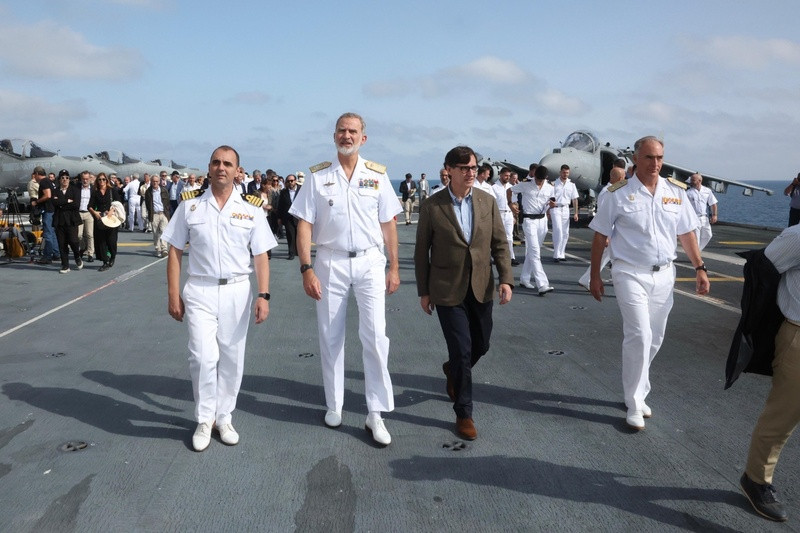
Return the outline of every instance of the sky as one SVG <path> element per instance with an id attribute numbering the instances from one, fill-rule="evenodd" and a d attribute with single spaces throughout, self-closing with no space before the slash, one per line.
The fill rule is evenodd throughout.
<path id="1" fill-rule="evenodd" d="M 205 169 L 213 148 L 225 143 L 238 149 L 245 170 L 273 168 L 282 176 L 334 158 L 333 133 L 336 117 L 349 110 L 363 115 L 367 125 L 363 157 L 386 165 L 391 179 L 424 172 L 435 179 L 446 151 L 463 143 L 485 156 L 523 166 L 536 162 L 574 130 L 591 129 L 603 143 L 626 148 L 641 136 L 655 134 L 665 141 L 665 161 L 712 174 L 744 181 L 791 179 L 800 169 L 800 4 L 794 0 L 630 2 L 626 1 L 372 1 L 326 2 L 166 0 L 31 0 L 0 3 L 0 137 L 31 139 L 64 155 L 84 155 L 102 150 L 119 150 L 144 159 L 163 158 Z"/>

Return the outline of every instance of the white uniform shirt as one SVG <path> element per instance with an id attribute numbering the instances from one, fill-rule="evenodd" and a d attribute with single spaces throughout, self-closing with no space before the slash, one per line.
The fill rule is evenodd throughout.
<path id="1" fill-rule="evenodd" d="M 659 178 L 653 196 L 637 177 L 633 177 L 624 185 L 599 197 L 597 213 L 589 225 L 593 230 L 610 237 L 609 251 L 612 260 L 621 260 L 637 266 L 649 266 L 662 265 L 676 258 L 677 236 L 693 231 L 699 226 L 699 221 L 686 197 L 685 190 L 663 178 Z"/>
<path id="2" fill-rule="evenodd" d="M 473 188 L 485 191 L 486 192 L 494 197 L 494 192 L 492 186 L 488 181 L 480 182 L 476 179 L 473 184 Z"/>
<path id="3" fill-rule="evenodd" d="M 777 298 L 778 305 L 785 317 L 795 323 L 800 325 L 800 225 L 795 225 L 786 229 L 767 246 L 764 253 L 782 275 L 779 284 Z"/>
<path id="4" fill-rule="evenodd" d="M 329 166 L 307 176 L 288 213 L 313 225 L 312 239 L 317 245 L 340 251 L 359 251 L 383 244 L 383 234 L 379 224 L 389 222 L 404 209 L 393 190 L 388 175 L 365 167 L 366 160 L 359 156 L 352 177 L 349 181 L 338 160 Z"/>
<path id="5" fill-rule="evenodd" d="M 545 180 L 541 188 L 538 187 L 535 181 L 531 180 L 526 182 L 521 182 L 511 187 L 512 194 L 522 193 L 522 210 L 524 214 L 545 214 L 549 203 L 549 198 L 553 196 L 553 186 Z"/>
<path id="6" fill-rule="evenodd" d="M 125 196 L 128 202 L 132 202 L 135 204 L 140 202 L 141 198 L 139 194 L 140 182 L 137 180 L 133 180 L 127 184 L 124 190 Z"/>
<path id="7" fill-rule="evenodd" d="M 250 254 L 259 255 L 277 246 L 277 242 L 268 226 L 262 209 L 245 201 L 240 194 L 232 193 L 221 211 L 211 192 L 208 190 L 198 197 L 182 201 L 178 206 L 162 236 L 163 240 L 182 251 L 188 241 L 191 247 L 187 271 L 190 276 L 206 276 L 214 278 L 225 279 L 251 273 Z"/>
<path id="8" fill-rule="evenodd" d="M 711 189 L 708 187 L 700 185 L 702 186 L 699 190 L 694 187 L 690 186 L 687 192 L 687 196 L 697 216 L 700 217 L 708 215 L 708 207 L 717 204 L 718 202 Z"/>
<path id="9" fill-rule="evenodd" d="M 558 177 L 553 184 L 556 209 L 565 207 L 568 208 L 572 205 L 572 200 L 577 199 L 579 196 L 575 184 L 570 180 L 563 181 Z"/>
<path id="10" fill-rule="evenodd" d="M 508 204 L 507 193 L 506 194 L 507 189 L 511 188 L 511 184 L 509 183 L 504 184 L 498 180 L 492 186 L 492 193 L 495 197 L 498 207 L 501 212 L 509 211 L 510 209 Z"/>

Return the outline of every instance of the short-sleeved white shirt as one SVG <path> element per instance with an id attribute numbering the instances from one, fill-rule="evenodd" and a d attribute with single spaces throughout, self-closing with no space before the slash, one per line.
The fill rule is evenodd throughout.
<path id="1" fill-rule="evenodd" d="M 661 265 L 676 259 L 677 236 L 695 230 L 699 225 L 699 221 L 687 199 L 685 190 L 663 178 L 659 178 L 653 195 L 635 175 L 622 186 L 599 197 L 597 213 L 588 227 L 610 238 L 609 247 L 611 259 L 624 261 L 639 266 Z"/>
<path id="2" fill-rule="evenodd" d="M 522 209 L 523 213 L 533 215 L 546 213 L 549 202 L 549 198 L 553 196 L 553 186 L 545 180 L 540 189 L 534 180 L 521 182 L 511 187 L 512 194 L 517 193 L 522 193 Z"/>
<path id="3" fill-rule="evenodd" d="M 480 182 L 476 179 L 473 184 L 473 188 L 476 189 L 482 190 L 493 196 L 494 196 L 494 192 L 492 186 L 488 181 Z"/>
<path id="4" fill-rule="evenodd" d="M 510 209 L 508 204 L 507 193 L 507 189 L 511 188 L 511 184 L 507 183 L 503 184 L 502 182 L 498 180 L 492 186 L 492 193 L 494 194 L 498 207 L 501 212 L 509 211 Z"/>
<path id="5" fill-rule="evenodd" d="M 777 270 L 782 274 L 778 289 L 777 302 L 779 307 L 786 318 L 796 323 L 800 323 L 800 225 L 795 225 L 786 229 L 771 242 L 765 250 L 765 255 L 774 265 Z"/>
<path id="6" fill-rule="evenodd" d="M 187 271 L 190 276 L 206 276 L 223 279 L 248 274 L 252 271 L 250 264 L 250 254 L 259 255 L 277 246 L 274 236 L 268 228 L 262 209 L 251 204 L 234 191 L 221 210 L 209 189 L 197 197 L 182 201 L 171 218 L 166 229 L 162 235 L 162 239 L 182 251 L 187 241 L 190 245 L 189 261 Z"/>
<path id="7" fill-rule="evenodd" d="M 554 188 L 554 197 L 556 198 L 555 202 L 557 206 L 555 209 L 568 208 L 571 206 L 573 200 L 579 197 L 577 189 L 574 183 L 570 180 L 563 181 L 558 177 L 554 182 L 553 186 Z"/>
<path id="8" fill-rule="evenodd" d="M 717 204 L 718 202 L 711 189 L 708 187 L 700 185 L 702 186 L 699 190 L 691 186 L 687 191 L 687 196 L 695 212 L 698 217 L 707 216 L 708 212 L 708 207 Z"/>
<path id="9" fill-rule="evenodd" d="M 393 189 L 387 174 L 366 167 L 367 161 L 359 156 L 352 178 L 348 179 L 338 160 L 329 166 L 307 176 L 289 211 L 290 214 L 313 225 L 312 239 L 317 245 L 341 251 L 351 251 L 364 250 L 383 243 L 383 235 L 380 224 L 390 221 L 403 210 L 402 206 Z"/>

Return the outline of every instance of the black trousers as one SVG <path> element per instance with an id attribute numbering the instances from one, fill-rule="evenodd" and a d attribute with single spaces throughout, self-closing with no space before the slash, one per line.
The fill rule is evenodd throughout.
<path id="1" fill-rule="evenodd" d="M 794 208 L 790 208 L 789 222 L 788 226 L 798 225 L 796 224 L 800 223 L 800 209 Z"/>
<path id="2" fill-rule="evenodd" d="M 55 230 L 60 252 L 61 268 L 65 269 L 69 267 L 69 249 L 71 249 L 76 263 L 80 260 L 80 256 L 78 236 L 78 226 L 56 226 Z"/>
<path id="3" fill-rule="evenodd" d="M 115 259 L 117 252 L 118 228 L 109 228 L 98 219 L 95 219 L 94 233 L 96 257 L 105 264 Z"/>
<path id="4" fill-rule="evenodd" d="M 286 236 L 288 247 L 288 251 L 289 255 L 293 256 L 297 255 L 296 241 L 297 229 L 297 219 L 292 216 L 287 216 L 284 220 L 284 225 L 286 232 Z"/>
<path id="5" fill-rule="evenodd" d="M 493 300 L 481 304 L 476 300 L 470 286 L 463 302 L 455 306 L 436 305 L 437 315 L 439 319 L 448 349 L 450 367 L 449 372 L 454 387 L 456 398 L 453 408 L 458 418 L 472 418 L 472 369 L 479 359 L 488 351 L 493 324 L 492 316 Z"/>

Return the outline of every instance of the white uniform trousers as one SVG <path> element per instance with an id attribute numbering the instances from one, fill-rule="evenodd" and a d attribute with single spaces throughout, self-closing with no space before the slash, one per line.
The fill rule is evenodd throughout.
<path id="1" fill-rule="evenodd" d="M 561 259 L 565 258 L 565 249 L 569 237 L 570 217 L 570 212 L 568 207 L 558 207 L 550 210 L 552 227 L 553 253 L 553 258 Z"/>
<path id="2" fill-rule="evenodd" d="M 243 373 L 246 338 L 251 316 L 252 294 L 249 280 L 223 285 L 190 277 L 183 289 L 186 320 L 189 332 L 189 364 L 195 402 L 195 418 L 198 423 L 215 421 L 220 426 L 231 422 L 231 414 L 235 407 Z"/>
<path id="3" fill-rule="evenodd" d="M 695 230 L 696 237 L 698 241 L 699 247 L 701 251 L 706 247 L 712 236 L 711 224 L 708 215 L 704 215 L 699 217 L 700 226 Z"/>
<path id="4" fill-rule="evenodd" d="M 514 217 L 513 213 L 509 210 L 503 210 L 505 211 L 500 211 L 501 217 L 507 237 L 511 260 L 515 259 L 513 237 Z"/>
<path id="5" fill-rule="evenodd" d="M 658 271 L 653 271 L 651 266 L 639 267 L 620 260 L 614 260 L 612 267 L 613 284 L 623 321 L 622 370 L 622 378 L 625 403 L 628 409 L 642 410 L 646 397 L 650 391 L 649 368 L 651 363 L 663 342 L 668 316 L 673 304 L 673 293 L 675 274 L 675 266 L 670 264 Z"/>
<path id="6" fill-rule="evenodd" d="M 601 278 L 602 276 L 602 270 L 606 267 L 610 260 L 610 255 L 609 248 L 605 246 L 602 256 L 600 266 Z M 591 267 L 590 265 L 586 270 L 584 274 L 579 278 L 579 284 L 587 287 L 590 285 Z"/>
<path id="7" fill-rule="evenodd" d="M 344 252 L 336 251 L 320 246 L 317 250 L 314 270 L 321 284 L 322 298 L 316 303 L 323 379 L 327 409 L 341 412 L 344 400 L 344 352 L 346 325 L 346 314 L 350 288 L 352 287 L 359 310 L 359 336 L 362 346 L 362 357 L 364 372 L 366 403 L 369 411 L 387 412 L 394 410 L 394 400 L 390 375 L 388 369 L 389 340 L 385 333 L 385 276 L 386 258 L 377 245 L 357 257 L 351 258 Z"/>
<path id="8" fill-rule="evenodd" d="M 522 268 L 520 279 L 523 282 L 530 282 L 532 276 L 536 287 L 540 290 L 549 286 L 549 281 L 543 269 L 541 261 L 541 247 L 544 241 L 547 231 L 547 220 L 545 216 L 539 219 L 523 218 L 523 229 L 525 237 L 525 259 Z"/>
<path id="9" fill-rule="evenodd" d="M 138 196 L 136 200 L 132 200 L 128 202 L 128 214 L 127 225 L 129 231 L 133 231 L 134 225 L 136 223 L 139 229 L 144 229 L 144 224 L 142 216 L 142 210 L 140 201 L 139 201 Z"/>

